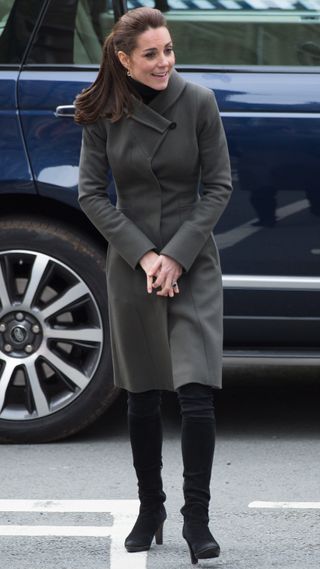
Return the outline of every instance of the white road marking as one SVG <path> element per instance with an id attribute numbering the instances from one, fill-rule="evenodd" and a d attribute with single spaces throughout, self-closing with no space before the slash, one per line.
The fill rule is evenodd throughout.
<path id="1" fill-rule="evenodd" d="M 247 506 L 250 508 L 266 508 L 287 509 L 320 509 L 320 502 L 283 502 L 261 501 L 254 501 Z"/>
<path id="2" fill-rule="evenodd" d="M 110 527 L 92 526 L 63 526 L 57 525 L 53 526 L 47 525 L 43 525 L 39 526 L 35 525 L 0 525 L 0 535 L 7 536 L 67 536 L 90 537 L 109 537 L 111 528 Z"/>
<path id="3" fill-rule="evenodd" d="M 111 537 L 110 560 L 110 569 L 145 569 L 147 561 L 147 552 L 141 552 L 130 554 L 124 549 L 124 539 L 131 529 L 138 512 L 139 502 L 135 500 L 0 500 L 0 512 L 49 512 L 72 513 L 77 512 L 110 513 L 114 521 L 112 526 L 86 526 L 12 525 L 0 526 L 0 536 L 57 536 L 66 537 L 70 536 L 91 537 Z"/>
<path id="4" fill-rule="evenodd" d="M 0 511 L 5 512 L 66 512 L 70 513 L 75 512 L 87 512 L 100 513 L 98 512 L 132 516 L 137 514 L 139 501 L 135 500 L 50 500 L 19 500 L 0 499 Z"/>

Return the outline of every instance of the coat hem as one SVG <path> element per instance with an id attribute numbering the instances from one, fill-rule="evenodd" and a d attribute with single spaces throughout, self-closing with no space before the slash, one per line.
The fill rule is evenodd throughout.
<path id="1" fill-rule="evenodd" d="M 162 391 L 176 392 L 178 388 L 191 383 L 198 383 L 205 386 L 212 387 L 212 389 L 221 390 L 222 390 L 223 386 L 219 384 L 214 384 L 211 382 L 199 380 L 197 381 L 187 381 L 179 383 L 180 384 L 171 388 L 167 386 L 163 388 L 160 384 L 158 387 L 153 387 L 155 386 L 145 389 L 141 390 L 135 390 L 131 388 L 130 389 L 122 385 L 114 384 L 117 388 L 122 389 L 125 391 L 132 393 L 143 393 L 147 391 L 157 390 Z"/>

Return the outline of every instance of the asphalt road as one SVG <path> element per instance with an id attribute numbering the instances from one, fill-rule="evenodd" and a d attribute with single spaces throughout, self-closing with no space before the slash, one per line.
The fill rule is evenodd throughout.
<path id="1" fill-rule="evenodd" d="M 179 435 L 179 413 L 174 395 L 166 394 L 163 403 L 164 430 L 165 434 L 163 475 L 167 497 L 168 519 L 164 527 L 164 546 L 153 546 L 148 554 L 129 554 L 123 551 L 122 542 L 130 525 L 134 520 L 136 485 L 127 437 L 125 399 L 121 396 L 109 413 L 84 432 L 62 442 L 40 445 L 3 445 L 0 449 L 0 568 L 7 569 L 179 569 L 191 566 L 187 547 L 181 536 L 182 472 Z M 199 563 L 198 567 L 213 567 L 227 569 L 318 569 L 320 560 L 319 516 L 320 512 L 320 421 L 319 412 L 320 378 L 317 373 L 297 369 L 288 373 L 252 370 L 241 374 L 226 373 L 225 387 L 216 397 L 218 433 L 212 483 L 211 528 L 222 548 L 220 559 Z M 11 500 L 30 500 L 23 504 Z M 47 500 L 61 501 L 55 505 Z"/>

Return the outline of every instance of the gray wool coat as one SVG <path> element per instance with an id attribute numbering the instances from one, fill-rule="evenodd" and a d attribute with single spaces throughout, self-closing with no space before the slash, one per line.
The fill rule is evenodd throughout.
<path id="1" fill-rule="evenodd" d="M 168 87 L 153 99 L 149 106 L 135 99 L 133 114 L 114 123 L 104 118 L 84 127 L 80 162 L 79 199 L 80 206 L 108 243 L 106 270 L 114 377 L 115 385 L 133 392 L 140 392 L 152 389 L 174 390 L 184 384 L 196 382 L 219 388 L 221 384 L 222 350 L 222 287 L 219 257 L 212 231 L 227 203 L 232 189 L 228 151 L 223 127 L 212 91 L 186 81 L 174 70 L 170 77 Z M 147 293 L 145 274 L 138 261 L 149 250 L 170 256 L 179 262 L 184 269 L 179 281 L 180 293 L 171 298 Z M 110 165 L 118 192 L 116 208 L 111 204 L 106 191 L 106 173 Z M 200 181 L 204 192 L 199 196 Z"/>

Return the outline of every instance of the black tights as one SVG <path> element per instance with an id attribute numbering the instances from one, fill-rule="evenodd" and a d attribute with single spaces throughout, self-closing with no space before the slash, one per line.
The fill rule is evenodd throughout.
<path id="1" fill-rule="evenodd" d="M 210 419 L 214 421 L 215 416 L 214 411 L 213 388 L 209 386 L 197 383 L 189 383 L 178 388 L 177 391 L 181 414 L 183 419 Z M 138 417 L 149 417 L 159 415 L 161 406 L 161 390 L 150 390 L 145 392 L 137 393 L 128 392 L 128 414 Z"/>

